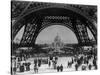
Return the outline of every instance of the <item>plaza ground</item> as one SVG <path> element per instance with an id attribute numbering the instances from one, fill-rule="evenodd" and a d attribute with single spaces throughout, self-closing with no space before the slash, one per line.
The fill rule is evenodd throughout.
<path id="1" fill-rule="evenodd" d="M 75 61 L 74 64 L 73 63 L 71 68 L 66 67 L 69 65 L 67 65 L 69 60 L 70 62 L 73 57 L 60 57 L 58 58 L 57 67 L 59 64 L 59 67 L 62 63 L 63 67 L 63 72 L 71 71 L 75 71 Z M 42 64 L 40 68 L 39 66 L 38 73 L 56 73 L 57 71 L 58 70 L 54 70 L 51 63 L 51 67 L 50 67 L 47 65 L 49 64 Z M 31 75 L 35 74 L 34 71 L 34 63 L 33 65 L 34 61 L 34 58 L 30 58 L 26 61 L 31 62 L 30 69 L 32 70 L 23 72 L 17 72 L 16 75 Z M 86 69 L 87 70 L 88 70 L 88 66 L 85 64 L 82 64 L 78 69 L 78 71 L 80 71 L 82 67 L 82 65 L 86 65 L 87 66 Z M 92 58 L 89 62 L 89 64 L 93 65 L 92 62 Z M 94 68 L 95 67 L 92 67 L 92 71 Z"/>

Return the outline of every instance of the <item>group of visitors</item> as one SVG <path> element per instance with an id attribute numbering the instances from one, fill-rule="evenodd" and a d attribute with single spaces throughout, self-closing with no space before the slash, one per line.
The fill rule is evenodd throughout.
<path id="1" fill-rule="evenodd" d="M 50 68 L 51 65 L 55 71 L 56 69 L 58 73 L 59 72 L 62 72 L 63 70 L 63 65 L 62 64 L 59 66 L 57 66 L 58 57 L 56 56 L 54 57 L 50 56 L 49 59 L 48 64 Z M 52 65 L 51 64 L 52 62 Z"/>
<path id="2" fill-rule="evenodd" d="M 38 73 L 38 68 L 41 67 L 42 61 L 42 59 L 34 59 L 34 72 L 37 73 Z"/>
<path id="3" fill-rule="evenodd" d="M 54 57 L 50 56 L 49 59 L 48 63 L 49 67 L 52 66 L 53 68 L 54 69 L 58 68 L 57 67 L 57 63 L 58 57 Z M 51 64 L 52 62 L 52 65 Z"/>
<path id="4" fill-rule="evenodd" d="M 93 69 L 97 69 L 97 56 L 93 54 L 75 54 L 75 55 L 71 57 L 70 56 L 71 60 L 68 60 L 66 68 L 67 67 L 68 68 L 72 68 L 72 65 L 74 65 L 76 71 L 80 70 L 78 69 L 81 68 L 81 70 L 88 70 L 86 69 L 90 70 Z M 43 59 L 35 58 L 34 58 L 33 62 L 35 63 L 28 62 L 27 60 L 31 57 L 27 55 L 23 55 L 18 57 L 17 56 L 12 59 L 12 65 L 11 69 L 12 75 L 15 75 L 17 71 L 18 72 L 22 72 L 29 71 L 31 70 L 30 66 L 33 65 L 35 65 L 33 67 L 34 73 L 38 73 L 39 67 L 42 67 L 40 66 L 44 63 L 42 63 Z M 47 60 L 49 68 L 51 68 L 55 70 L 57 70 L 57 72 L 62 72 L 65 66 L 63 64 L 57 65 L 58 61 L 58 57 L 56 56 L 49 56 L 51 57 L 47 58 L 48 62 Z"/>
<path id="5" fill-rule="evenodd" d="M 12 74 L 16 74 L 16 72 L 19 72 L 30 71 L 30 67 L 31 63 L 26 61 L 25 58 L 26 57 L 20 57 L 22 58 L 18 57 L 14 57 L 13 59 L 12 57 L 12 65 L 11 70 Z"/>
<path id="6" fill-rule="evenodd" d="M 97 60 L 96 56 L 90 55 L 83 55 L 82 53 L 82 56 L 79 56 L 72 58 L 72 60 L 68 62 L 68 64 L 67 68 L 71 68 L 74 63 L 75 65 L 75 69 L 77 72 L 80 66 L 81 68 L 81 70 L 85 70 L 87 69 L 91 70 L 94 66 L 94 69 L 97 69 Z M 90 64 L 90 62 L 91 62 L 91 63 Z"/>

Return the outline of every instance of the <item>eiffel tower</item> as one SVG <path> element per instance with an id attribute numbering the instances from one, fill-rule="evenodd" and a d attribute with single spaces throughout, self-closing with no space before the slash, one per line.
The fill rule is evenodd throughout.
<path id="1" fill-rule="evenodd" d="M 97 6 L 78 5 L 66 4 L 49 3 L 39 2 L 30 2 L 12 1 L 11 3 L 12 7 L 11 14 L 12 12 L 11 19 L 11 26 L 12 28 L 11 33 L 11 37 L 12 51 L 13 51 L 20 47 L 35 47 L 35 42 L 38 35 L 42 30 L 49 26 L 52 26 L 56 24 L 65 26 L 74 32 L 76 36 L 78 41 L 78 45 L 76 45 L 80 47 L 85 46 L 90 46 L 97 45 L 97 15 L 94 13 L 97 13 Z M 25 26 L 23 34 L 21 39 L 20 40 L 19 44 L 14 43 L 14 40 L 16 36 L 20 30 L 23 26 Z M 88 27 L 94 38 L 94 42 L 91 41 L 88 34 L 87 29 Z M 55 48 L 54 52 L 59 52 L 61 51 L 58 47 L 56 48 Z"/>

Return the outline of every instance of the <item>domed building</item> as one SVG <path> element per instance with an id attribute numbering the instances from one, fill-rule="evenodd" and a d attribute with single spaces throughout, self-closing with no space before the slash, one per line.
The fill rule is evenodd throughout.
<path id="1" fill-rule="evenodd" d="M 59 35 L 57 33 L 57 35 L 54 40 L 55 41 L 51 44 L 51 48 L 54 49 L 54 52 L 63 52 L 59 49 L 63 48 L 64 44 L 61 39 Z"/>

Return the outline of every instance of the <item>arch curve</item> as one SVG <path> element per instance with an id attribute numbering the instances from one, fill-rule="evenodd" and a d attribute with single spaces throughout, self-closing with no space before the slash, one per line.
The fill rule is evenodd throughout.
<path id="1" fill-rule="evenodd" d="M 50 5 L 46 6 L 48 5 L 44 6 L 46 5 L 40 7 L 32 8 L 27 10 L 23 15 L 18 18 L 13 26 L 16 26 L 15 28 L 15 30 L 17 26 L 17 22 L 18 24 L 23 18 L 25 22 L 26 21 L 28 20 L 25 20 L 27 16 L 28 18 L 29 16 L 35 18 L 41 18 L 39 16 L 42 16 L 43 16 L 43 17 L 47 15 L 49 9 L 50 11 L 52 8 L 55 13 L 55 11 L 54 10 L 57 9 L 59 10 L 60 9 L 64 10 L 65 12 L 70 12 L 68 14 L 66 13 L 68 17 L 69 16 L 72 18 L 78 19 L 77 18 L 86 23 L 86 26 L 89 27 L 89 28 L 92 32 L 95 37 L 96 41 L 97 39 L 97 33 L 96 35 L 97 30 L 94 24 L 93 23 L 93 22 L 89 16 L 86 15 L 88 14 L 86 14 L 80 10 L 69 5 L 57 4 L 52 4 Z M 44 10 L 46 14 L 42 15 L 42 14 Z M 74 31 L 74 29 L 69 26 L 70 29 Z M 62 12 L 60 15 L 64 15 L 65 13 Z M 30 16 L 32 13 L 34 16 Z M 58 13 L 56 12 L 58 15 L 59 13 L 58 11 Z M 74 15 L 72 14 L 70 13 L 74 13 Z M 53 13 L 49 14 L 51 13 L 48 14 L 50 15 Z M 36 16 L 37 16 L 39 17 L 33 17 Z M 14 27 L 13 28 L 14 30 Z"/>
<path id="2" fill-rule="evenodd" d="M 76 13 L 82 16 L 87 19 L 90 23 L 94 23 L 93 22 L 89 16 L 85 13 L 78 9 L 69 5 L 59 4 L 53 4 L 49 5 L 41 6 L 29 9 L 24 13 L 25 14 L 19 17 L 18 18 L 15 23 L 19 21 L 21 19 L 30 14 L 41 10 L 45 10 L 51 8 L 59 8 L 71 11 Z"/>
<path id="3" fill-rule="evenodd" d="M 48 27 L 57 25 L 60 26 L 64 26 L 71 30 L 75 35 L 77 39 L 78 43 L 79 41 L 80 43 L 78 35 L 76 34 L 74 29 L 67 25 L 62 23 L 49 23 L 48 25 L 44 25 L 39 31 L 37 34 L 36 36 L 35 34 L 34 42 L 35 44 L 36 39 L 38 36 L 40 32 L 46 28 L 48 28 Z"/>
<path id="4" fill-rule="evenodd" d="M 45 27 L 43 28 L 38 32 L 38 34 L 35 36 L 34 41 L 35 43 L 37 42 L 37 39 L 42 39 L 43 38 L 44 39 L 44 38 L 47 38 L 48 39 L 52 38 L 51 38 L 56 36 L 56 34 L 61 36 L 60 37 L 64 38 L 64 39 L 62 39 L 63 40 L 63 42 L 66 42 L 66 43 L 72 43 L 72 42 L 77 44 L 78 43 L 78 40 L 76 34 L 69 28 L 67 26 L 61 24 L 52 24 Z M 68 38 L 71 42 L 66 42 L 66 41 L 64 41 L 65 40 L 65 38 Z M 54 36 L 52 36 L 53 34 Z M 63 34 L 60 34 L 63 33 Z M 48 36 L 51 35 L 51 36 Z M 65 36 L 65 37 L 62 36 Z M 73 39 L 70 39 L 73 38 Z M 66 39 L 66 40 L 69 41 Z M 74 40 L 74 41 L 71 40 Z M 59 31 L 59 30 L 61 30 Z M 47 33 L 49 33 L 47 34 Z M 48 35 L 48 34 L 50 34 Z M 49 38 L 49 37 L 51 37 Z M 71 37 L 69 38 L 69 37 Z M 57 29 L 57 30 L 56 30 Z M 68 36 L 67 36 L 68 35 Z M 45 36 L 45 37 L 44 37 Z M 41 38 L 40 38 L 41 37 Z M 43 37 L 44 37 L 44 38 Z"/>

